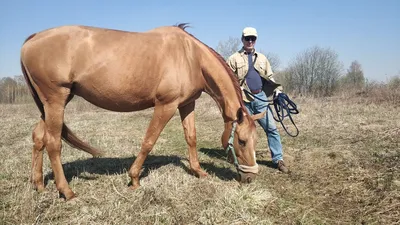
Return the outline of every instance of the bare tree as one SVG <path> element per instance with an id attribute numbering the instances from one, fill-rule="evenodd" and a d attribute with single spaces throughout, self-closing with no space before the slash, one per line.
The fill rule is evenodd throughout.
<path id="1" fill-rule="evenodd" d="M 240 39 L 241 38 L 237 38 L 229 37 L 229 39 L 225 41 L 219 41 L 218 46 L 217 44 L 216 50 L 225 60 L 229 58 L 228 57 L 234 53 L 239 50 L 242 43 Z"/>
<path id="2" fill-rule="evenodd" d="M 347 69 L 347 73 L 342 79 L 342 86 L 346 88 L 347 89 L 351 88 L 354 89 L 359 90 L 365 87 L 365 79 L 363 71 L 361 65 L 358 61 L 353 61 L 350 66 L 348 70 Z"/>
<path id="3" fill-rule="evenodd" d="M 274 72 L 278 71 L 280 67 L 281 63 L 281 61 L 278 55 L 274 53 L 270 52 L 266 53 L 265 54 L 263 50 L 260 50 L 260 53 L 264 54 L 267 58 L 270 63 L 273 73 Z"/>
<path id="4" fill-rule="evenodd" d="M 14 78 L 9 77 L 5 77 L 0 79 L 0 103 L 19 103 L 24 102 L 31 101 L 31 99 L 28 88 L 22 75 L 18 76 L 14 76 Z"/>
<path id="5" fill-rule="evenodd" d="M 219 42 L 215 50 L 225 59 L 226 59 L 241 48 L 242 43 L 240 39 L 241 38 L 236 38 L 230 37 L 228 40 L 224 41 L 219 41 Z M 262 50 L 260 50 L 260 53 L 264 54 L 266 56 L 270 63 L 273 71 L 277 71 L 279 68 L 281 63 L 280 59 L 278 55 L 270 52 L 266 53 Z"/>
<path id="6" fill-rule="evenodd" d="M 400 91 L 400 75 L 397 75 L 392 77 L 391 77 L 388 82 L 388 86 L 389 90 L 393 91 L 397 90 Z M 398 73 L 400 74 L 400 72 Z"/>
<path id="7" fill-rule="evenodd" d="M 29 89 L 26 83 L 25 79 L 23 75 L 16 75 L 18 76 L 14 76 L 14 80 L 16 83 L 16 102 L 19 103 L 25 102 L 29 102 L 32 100 L 31 97 Z"/>
<path id="8" fill-rule="evenodd" d="M 315 96 L 325 96 L 332 95 L 338 83 L 338 81 L 342 71 L 342 65 L 338 60 L 338 54 L 329 48 L 326 49 L 316 46 L 310 48 L 299 54 L 297 56 L 289 65 L 286 72 L 285 82 L 290 80 L 290 86 L 293 87 L 298 94 L 309 94 Z"/>
<path id="9" fill-rule="evenodd" d="M 11 78 L 9 77 L 5 77 L 0 80 L 0 98 L 1 96 L 0 102 L 5 103 L 13 103 L 15 102 L 16 92 L 17 83 Z"/>

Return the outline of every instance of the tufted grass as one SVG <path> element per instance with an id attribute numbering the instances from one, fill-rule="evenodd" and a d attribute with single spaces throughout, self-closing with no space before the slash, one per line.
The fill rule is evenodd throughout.
<path id="1" fill-rule="evenodd" d="M 93 159 L 88 154 L 63 144 L 62 159 L 66 176 L 72 189 L 79 196 L 74 201 L 66 202 L 60 198 L 55 186 L 48 158 L 45 153 L 44 170 L 47 191 L 40 193 L 35 192 L 29 183 L 31 156 L 31 132 L 40 115 L 34 104 L 12 105 L 0 105 L 0 224 L 395 224 L 400 222 L 400 120 L 399 107 L 388 103 L 376 104 L 366 98 L 358 97 L 348 98 L 294 99 L 302 112 L 294 117 L 301 134 L 295 138 L 287 136 L 280 127 L 286 161 L 291 169 L 291 174 L 282 174 L 272 167 L 265 137 L 258 126 L 259 137 L 257 158 L 261 168 L 255 183 L 240 186 L 235 180 L 235 170 L 226 160 L 226 156 L 220 144 L 223 122 L 219 112 L 213 100 L 204 94 L 196 104 L 196 122 L 199 156 L 202 167 L 211 175 L 206 179 L 198 179 L 188 173 L 187 149 L 178 113 L 173 117 L 161 135 L 143 168 L 140 188 L 134 192 L 128 189 L 129 178 L 127 172 L 139 150 L 148 123 L 152 115 L 152 109 L 130 113 L 116 113 L 97 108 L 77 98 L 68 105 L 65 116 L 66 123 L 82 139 L 103 150 L 105 154 L 104 158 Z"/>

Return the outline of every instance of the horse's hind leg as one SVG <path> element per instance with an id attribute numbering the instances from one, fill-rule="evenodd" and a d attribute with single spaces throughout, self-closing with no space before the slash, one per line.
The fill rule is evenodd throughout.
<path id="1" fill-rule="evenodd" d="M 64 96 L 66 95 L 57 94 L 53 94 L 49 100 L 50 104 L 44 104 L 45 114 L 45 122 L 46 130 L 44 138 L 45 142 L 46 149 L 48 153 L 54 175 L 56 186 L 60 194 L 64 195 L 65 199 L 68 200 L 75 196 L 71 189 L 69 188 L 68 183 L 65 177 L 61 161 L 61 135 L 63 123 L 65 101 Z"/>
<path id="2" fill-rule="evenodd" d="M 154 109 L 154 113 L 149 125 L 144 139 L 142 143 L 141 150 L 138 154 L 137 157 L 131 167 L 130 166 L 129 175 L 132 180 L 132 184 L 131 189 L 135 189 L 140 186 L 139 179 L 140 171 L 145 160 L 147 156 L 152 149 L 158 138 L 165 126 L 175 113 L 177 108 L 177 104 L 170 104 L 166 105 L 156 105 Z"/>
<path id="3" fill-rule="evenodd" d="M 203 170 L 201 168 L 198 160 L 198 156 L 196 146 L 196 136 L 195 121 L 195 117 L 194 110 L 195 104 L 194 102 L 179 108 L 182 124 L 184 130 L 185 138 L 189 148 L 189 158 L 190 168 L 194 175 L 198 177 L 203 177 L 207 176 L 207 173 Z"/>
<path id="4" fill-rule="evenodd" d="M 31 181 L 34 186 L 34 188 L 40 192 L 44 190 L 43 175 L 43 169 L 42 171 L 43 163 L 43 154 L 44 144 L 45 124 L 42 118 L 34 129 L 32 134 L 32 138 L 34 143 L 32 151 L 32 158 L 31 177 Z"/>

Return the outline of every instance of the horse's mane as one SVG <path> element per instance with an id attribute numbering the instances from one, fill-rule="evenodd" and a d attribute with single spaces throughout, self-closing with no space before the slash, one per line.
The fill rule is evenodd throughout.
<path id="1" fill-rule="evenodd" d="M 225 69 L 229 76 L 233 84 L 237 95 L 239 99 L 240 105 L 243 109 L 247 109 L 246 108 L 243 103 L 242 99 L 242 92 L 238 81 L 232 70 L 231 70 L 222 56 L 212 48 L 202 42 L 191 34 L 189 33 L 185 30 L 188 26 L 188 23 L 182 23 L 174 26 L 178 27 L 184 31 L 193 38 L 201 43 L 209 49 L 212 54 L 217 58 Z"/>

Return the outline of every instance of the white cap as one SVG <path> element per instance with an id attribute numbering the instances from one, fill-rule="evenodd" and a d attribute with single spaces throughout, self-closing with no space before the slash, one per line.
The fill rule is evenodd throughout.
<path id="1" fill-rule="evenodd" d="M 255 28 L 251 27 L 247 27 L 245 28 L 244 28 L 242 32 L 242 36 L 253 36 L 257 37 L 257 32 Z"/>

